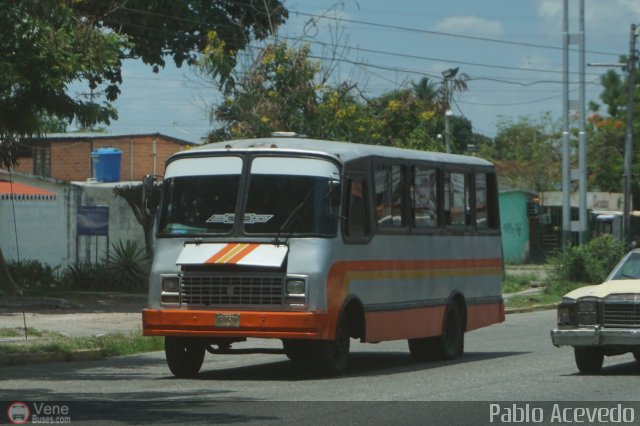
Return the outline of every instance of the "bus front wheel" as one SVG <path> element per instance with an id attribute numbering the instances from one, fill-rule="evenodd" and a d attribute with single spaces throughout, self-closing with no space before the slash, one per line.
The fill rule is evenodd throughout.
<path id="1" fill-rule="evenodd" d="M 283 349 L 285 354 L 292 362 L 301 364 L 306 363 L 312 360 L 313 350 L 313 341 L 305 340 L 287 339 L 283 339 Z"/>
<path id="2" fill-rule="evenodd" d="M 165 356 L 170 370 L 177 378 L 193 377 L 198 373 L 203 363 L 205 352 L 205 345 L 196 339 L 166 336 L 165 339 Z"/>
<path id="3" fill-rule="evenodd" d="M 347 368 L 350 346 L 350 327 L 346 315 L 342 314 L 338 322 L 335 340 L 320 340 L 314 342 L 316 346 L 314 353 L 315 363 L 321 373 L 331 376 L 342 374 Z"/>

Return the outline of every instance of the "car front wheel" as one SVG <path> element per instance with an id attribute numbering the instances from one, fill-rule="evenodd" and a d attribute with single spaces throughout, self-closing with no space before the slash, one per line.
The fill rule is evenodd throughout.
<path id="1" fill-rule="evenodd" d="M 588 347 L 574 347 L 575 362 L 579 370 L 584 373 L 594 373 L 599 371 L 603 364 L 604 358 L 604 354 L 602 350 L 598 348 Z"/>

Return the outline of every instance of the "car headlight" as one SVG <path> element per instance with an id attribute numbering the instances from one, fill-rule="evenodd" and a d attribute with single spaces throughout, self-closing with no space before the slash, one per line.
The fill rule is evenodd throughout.
<path id="1" fill-rule="evenodd" d="M 557 314 L 557 321 L 558 325 L 570 325 L 571 322 L 570 309 L 567 305 L 563 307 L 558 307 Z"/>
<path id="2" fill-rule="evenodd" d="M 598 301 L 590 299 L 588 300 L 579 300 L 577 303 L 577 309 L 578 325 L 593 325 L 597 324 L 597 317 Z"/>

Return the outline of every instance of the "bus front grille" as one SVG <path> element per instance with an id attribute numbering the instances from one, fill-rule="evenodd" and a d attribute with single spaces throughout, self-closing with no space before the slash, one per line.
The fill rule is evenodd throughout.
<path id="1" fill-rule="evenodd" d="M 603 312 L 603 325 L 611 327 L 640 327 L 640 304 L 636 303 L 617 303 L 605 302 Z"/>
<path id="2" fill-rule="evenodd" d="M 284 283 L 284 275 L 280 273 L 268 274 L 263 273 L 257 274 L 221 274 L 199 273 L 185 273 L 182 278 L 181 289 L 181 304 L 191 305 L 282 305 L 284 301 L 283 291 Z"/>

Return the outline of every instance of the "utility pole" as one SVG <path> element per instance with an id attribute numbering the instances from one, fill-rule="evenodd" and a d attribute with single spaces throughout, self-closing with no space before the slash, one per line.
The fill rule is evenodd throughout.
<path id="1" fill-rule="evenodd" d="M 460 68 L 452 68 L 446 70 L 442 72 L 443 78 L 445 105 L 445 114 L 444 118 L 445 128 L 445 149 L 446 153 L 451 153 L 450 134 L 450 128 L 449 117 L 453 114 L 450 108 L 450 103 L 452 92 L 449 87 L 449 80 L 455 77 L 459 69 Z"/>
<path id="2" fill-rule="evenodd" d="M 562 246 L 564 252 L 570 243 L 572 236 L 572 231 L 578 231 L 578 240 L 580 244 L 586 243 L 587 231 L 587 199 L 586 158 L 586 109 L 585 86 L 585 39 L 584 0 L 580 0 L 579 7 L 579 32 L 575 34 L 569 34 L 569 13 L 568 0 L 564 0 L 563 35 L 563 120 L 562 143 L 562 187 L 563 191 L 562 206 Z M 579 190 L 578 198 L 579 212 L 579 220 L 576 227 L 572 227 L 570 198 L 571 192 L 571 184 L 570 169 L 571 165 L 570 142 L 569 110 L 578 110 L 579 114 L 578 151 L 578 168 Z M 569 45 L 579 45 L 579 101 L 575 102 L 569 99 Z"/>
<path id="3" fill-rule="evenodd" d="M 624 194 L 623 227 L 623 235 L 627 242 L 632 240 L 630 225 L 631 203 L 632 162 L 632 147 L 633 145 L 632 130 L 633 110 L 634 102 L 636 63 L 636 42 L 637 36 L 635 24 L 631 24 L 630 31 L 630 49 L 627 64 L 628 93 L 625 143 L 624 164 Z"/>
<path id="4" fill-rule="evenodd" d="M 570 244 L 571 229 L 570 184 L 570 153 L 569 140 L 570 136 L 569 131 L 569 41 L 570 37 L 569 33 L 568 16 L 568 0 L 564 0 L 563 5 L 563 106 L 563 119 L 562 142 L 562 241 L 562 248 L 565 252 Z"/>
<path id="5" fill-rule="evenodd" d="M 632 240 L 630 225 L 631 206 L 632 161 L 633 141 L 632 132 L 635 85 L 636 63 L 638 59 L 636 52 L 636 46 L 638 25 L 632 23 L 630 29 L 629 56 L 626 63 L 590 63 L 589 66 L 600 67 L 619 67 L 623 69 L 627 72 L 627 94 L 625 143 L 624 152 L 623 193 L 623 228 L 622 232 L 623 238 L 627 243 Z"/>

